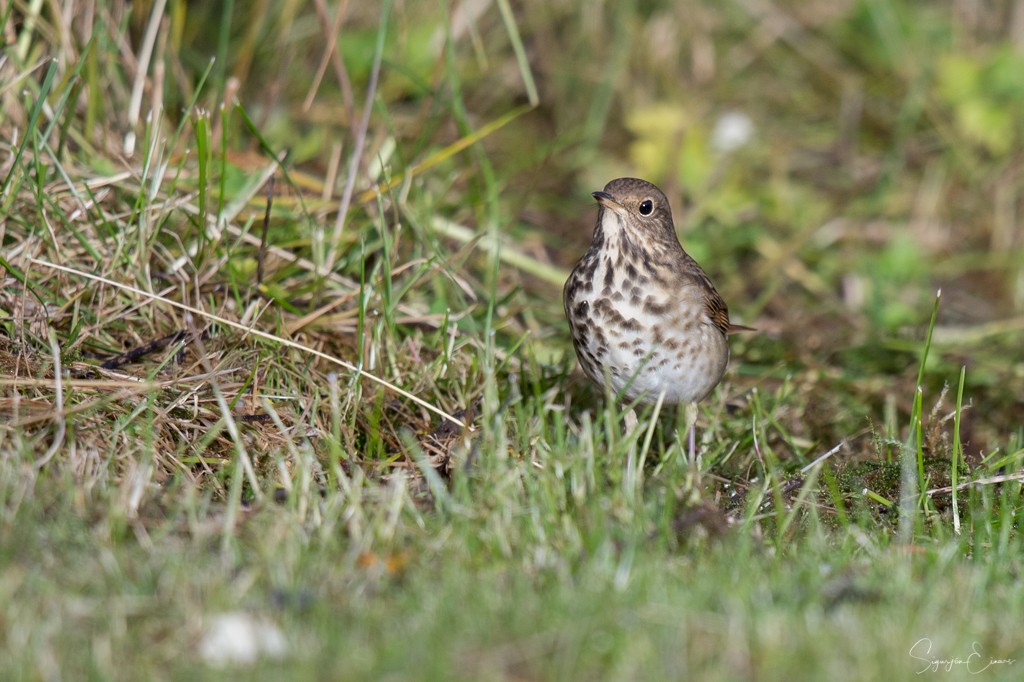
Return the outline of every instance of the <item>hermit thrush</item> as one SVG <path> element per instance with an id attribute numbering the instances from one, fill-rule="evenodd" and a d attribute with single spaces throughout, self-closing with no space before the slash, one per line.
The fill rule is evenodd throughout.
<path id="1" fill-rule="evenodd" d="M 695 456 L 694 427 L 697 403 L 706 397 L 720 381 L 729 360 L 728 333 L 743 328 L 730 325 L 727 306 L 697 262 L 684 251 L 677 237 L 668 200 L 655 185 L 636 178 L 619 178 L 608 183 L 602 191 L 592 193 L 599 204 L 598 219 L 590 247 L 572 271 L 563 289 L 563 300 L 576 354 L 586 375 L 598 383 L 608 383 L 613 391 L 627 400 L 687 405 L 690 456 Z"/>

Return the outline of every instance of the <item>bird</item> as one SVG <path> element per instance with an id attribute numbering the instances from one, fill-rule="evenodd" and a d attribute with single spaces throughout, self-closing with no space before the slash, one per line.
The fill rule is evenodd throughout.
<path id="1" fill-rule="evenodd" d="M 728 308 L 702 267 L 683 249 L 675 230 L 670 203 L 660 188 L 643 179 L 625 177 L 610 181 L 602 190 L 591 193 L 598 203 L 598 217 L 590 246 L 572 270 L 563 288 L 564 308 L 577 358 L 586 376 L 601 385 L 607 384 L 623 400 L 651 404 L 686 405 L 690 461 L 695 457 L 695 428 L 698 404 L 719 384 L 729 361 L 729 333 L 750 328 L 730 323 Z M 626 414 L 627 429 L 637 425 L 634 410 Z"/>

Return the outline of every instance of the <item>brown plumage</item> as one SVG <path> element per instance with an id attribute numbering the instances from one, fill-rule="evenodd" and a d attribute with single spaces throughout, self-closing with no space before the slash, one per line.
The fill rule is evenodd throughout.
<path id="1" fill-rule="evenodd" d="M 609 382 L 612 389 L 626 398 L 653 403 L 663 396 L 665 404 L 695 404 L 705 398 L 720 381 L 729 360 L 728 333 L 739 328 L 730 324 L 727 306 L 699 264 L 685 252 L 676 234 L 668 200 L 656 186 L 641 179 L 621 178 L 609 182 L 602 191 L 592 193 L 600 206 L 592 243 L 571 274 L 563 289 L 563 300 L 576 354 L 585 373 L 597 383 Z"/>

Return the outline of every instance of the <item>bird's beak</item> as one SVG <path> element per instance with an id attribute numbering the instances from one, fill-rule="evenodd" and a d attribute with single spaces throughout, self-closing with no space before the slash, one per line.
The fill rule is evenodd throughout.
<path id="1" fill-rule="evenodd" d="M 597 201 L 601 205 L 617 212 L 621 212 L 623 206 L 608 193 L 603 191 L 596 191 L 591 194 Z"/>

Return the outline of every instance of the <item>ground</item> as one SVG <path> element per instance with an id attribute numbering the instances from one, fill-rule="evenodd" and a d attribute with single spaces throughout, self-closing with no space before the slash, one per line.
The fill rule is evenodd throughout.
<path id="1" fill-rule="evenodd" d="M 1023 9 L 1012 3 L 839 1 L 802 3 L 548 2 L 214 3 L 108 1 L 6 4 L 0 13 L 0 547 L 0 674 L 4 679 L 304 679 L 906 679 L 920 675 L 1020 679 L 1024 637 L 1007 615 L 1021 611 L 1024 330 L 1024 83 Z M 623 431 L 624 404 L 587 380 L 576 365 L 559 295 L 567 273 L 588 245 L 597 212 L 590 193 L 617 176 L 646 177 L 669 195 L 682 243 L 716 282 L 734 321 L 757 329 L 733 336 L 731 369 L 699 411 L 698 461 L 687 460 L 681 411 L 640 409 L 638 430 Z"/>

